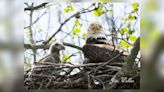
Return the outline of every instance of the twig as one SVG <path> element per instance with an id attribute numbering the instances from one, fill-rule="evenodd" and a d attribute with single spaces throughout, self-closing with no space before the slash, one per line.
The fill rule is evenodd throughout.
<path id="1" fill-rule="evenodd" d="M 78 52 L 72 54 L 62 62 L 66 63 L 67 60 L 74 56 L 77 56 L 74 54 L 80 53 Z"/>
<path id="2" fill-rule="evenodd" d="M 72 30 L 70 33 L 62 31 L 60 32 L 62 32 L 66 34 L 67 34 L 68 37 L 68 35 L 72 37 L 74 36 L 72 35 L 71 34 Z M 77 36 L 79 38 L 83 39 L 84 41 L 85 39 L 78 35 L 74 35 Z M 61 38 L 64 39 L 67 37 L 65 35 L 65 37 Z"/>
<path id="3" fill-rule="evenodd" d="M 106 89 L 105 85 L 101 79 L 95 76 L 92 76 L 92 77 L 101 83 L 103 87 L 103 89 Z M 108 76 L 109 76 L 109 75 L 108 74 Z"/>
<path id="4" fill-rule="evenodd" d="M 45 44 L 47 45 L 43 44 L 38 45 L 28 44 L 24 44 L 24 48 L 27 49 L 49 49 L 50 45 L 51 44 Z M 70 47 L 80 50 L 82 50 L 82 47 L 77 46 L 72 44 L 63 42 L 64 45 Z"/>
<path id="5" fill-rule="evenodd" d="M 49 49 L 50 45 L 49 44 L 45 45 L 44 44 L 38 45 L 26 44 L 24 44 L 24 48 L 27 49 Z"/>
<path id="6" fill-rule="evenodd" d="M 37 22 L 38 22 L 41 17 L 47 13 L 46 11 L 36 19 L 31 25 L 24 27 L 24 29 L 26 29 L 33 25 Z"/>
<path id="7" fill-rule="evenodd" d="M 122 40 L 126 42 L 130 45 L 133 46 L 133 44 L 125 40 L 125 38 L 121 38 L 116 36 L 114 36 L 111 34 L 105 34 L 105 35 L 118 39 Z"/>
<path id="8" fill-rule="evenodd" d="M 67 46 L 78 49 L 78 50 L 82 50 L 82 47 L 77 46 L 72 44 L 63 42 L 63 45 Z"/>
<path id="9" fill-rule="evenodd" d="M 48 78 L 55 79 L 57 77 L 53 76 L 49 76 L 40 74 L 32 74 L 29 76 L 33 77 L 37 77 Z M 26 76 L 28 76 L 27 74 Z"/>

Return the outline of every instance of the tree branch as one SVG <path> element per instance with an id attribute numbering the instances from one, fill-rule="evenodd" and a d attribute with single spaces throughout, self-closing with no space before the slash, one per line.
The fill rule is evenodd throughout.
<path id="1" fill-rule="evenodd" d="M 43 3 L 34 7 L 30 6 L 29 6 L 25 8 L 24 7 L 24 11 L 32 11 L 37 10 L 41 8 L 46 6 L 48 3 Z"/>
<path id="2" fill-rule="evenodd" d="M 131 49 L 131 53 L 128 57 L 125 65 L 123 68 L 123 71 L 124 75 L 128 75 L 132 73 L 134 70 L 133 65 L 134 67 L 135 60 L 137 56 L 140 49 L 140 37 L 139 37 L 134 44 L 134 46 L 132 50 Z"/>
<path id="3" fill-rule="evenodd" d="M 45 45 L 44 44 L 38 45 L 26 44 L 24 44 L 24 48 L 27 49 L 49 49 L 50 45 L 49 44 Z"/>
<path id="4" fill-rule="evenodd" d="M 31 25 L 24 27 L 24 29 L 26 29 L 38 22 L 41 18 L 41 17 L 47 13 L 46 11 L 36 19 Z"/>
<path id="5" fill-rule="evenodd" d="M 50 45 L 51 44 L 47 44 L 45 45 L 46 44 L 36 45 L 28 44 L 24 44 L 24 48 L 27 49 L 49 49 Z M 82 47 L 77 46 L 72 44 L 63 42 L 63 45 L 74 48 L 80 50 L 82 50 Z"/>
<path id="6" fill-rule="evenodd" d="M 77 46 L 72 44 L 63 42 L 63 45 L 67 46 L 78 49 L 78 50 L 82 50 L 82 47 Z"/>

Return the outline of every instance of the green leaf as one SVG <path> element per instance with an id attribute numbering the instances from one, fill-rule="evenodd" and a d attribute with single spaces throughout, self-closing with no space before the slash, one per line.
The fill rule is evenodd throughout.
<path id="1" fill-rule="evenodd" d="M 130 36 L 130 40 L 132 41 L 136 41 L 137 37 L 135 36 Z"/>
<path id="2" fill-rule="evenodd" d="M 129 30 L 128 29 L 126 26 L 122 28 L 120 32 L 121 34 L 122 35 Z"/>
<path id="3" fill-rule="evenodd" d="M 136 31 L 134 30 L 129 30 L 128 33 L 130 35 L 131 35 Z"/>
<path id="4" fill-rule="evenodd" d="M 68 8 L 64 8 L 63 10 L 65 13 L 69 12 L 69 9 Z"/>
<path id="5" fill-rule="evenodd" d="M 70 12 L 74 12 L 74 8 L 69 9 L 72 11 Z"/>
<path id="6" fill-rule="evenodd" d="M 69 5 L 66 5 L 68 6 L 64 8 L 63 11 L 66 13 L 70 12 L 74 12 L 74 9 L 70 3 Z"/>
<path id="7" fill-rule="evenodd" d="M 80 23 L 79 20 L 76 20 L 75 23 L 76 28 Z"/>
<path id="8" fill-rule="evenodd" d="M 130 44 L 123 40 L 120 42 L 120 45 L 125 47 L 128 48 L 130 47 Z"/>
<path id="9" fill-rule="evenodd" d="M 81 30 L 78 28 L 74 28 L 73 33 L 75 35 L 79 33 L 80 33 Z"/>
<path id="10" fill-rule="evenodd" d="M 133 10 L 132 13 L 137 13 L 138 12 L 138 8 L 137 8 Z"/>
<path id="11" fill-rule="evenodd" d="M 128 28 L 126 26 L 121 29 L 125 32 L 127 32 Z"/>
<path id="12" fill-rule="evenodd" d="M 100 16 L 100 13 L 96 10 L 93 11 L 93 12 L 95 16 Z"/>
<path id="13" fill-rule="evenodd" d="M 132 4 L 132 7 L 135 9 L 139 7 L 139 3 L 137 2 L 136 2 Z"/>
<path id="14" fill-rule="evenodd" d="M 103 10 L 102 14 L 106 14 L 108 12 L 104 11 Z"/>
<path id="15" fill-rule="evenodd" d="M 74 12 L 74 8 L 72 6 L 70 9 L 71 12 Z"/>
<path id="16" fill-rule="evenodd" d="M 74 12 L 74 9 L 70 3 L 68 6 L 67 6 L 70 12 Z"/>
<path id="17" fill-rule="evenodd" d="M 121 19 L 126 22 L 128 20 L 126 19 L 128 18 L 124 17 Z"/>
<path id="18" fill-rule="evenodd" d="M 99 6 L 97 10 L 99 13 L 102 11 L 103 6 L 100 4 L 99 5 Z"/>
<path id="19" fill-rule="evenodd" d="M 82 35 L 82 38 L 86 38 L 87 36 L 86 32 L 85 34 L 84 32 Z"/>
<path id="20" fill-rule="evenodd" d="M 103 6 L 102 4 L 99 4 L 98 9 L 94 10 L 93 13 L 95 16 L 100 16 L 107 13 L 107 11 L 104 11 L 102 10 Z"/>
<path id="21" fill-rule="evenodd" d="M 135 16 L 131 15 L 128 17 L 130 21 L 131 21 L 135 20 Z"/>
<path id="22" fill-rule="evenodd" d="M 61 57 L 61 60 L 62 62 L 65 61 L 67 59 L 67 62 L 71 61 L 71 58 L 69 58 L 69 55 L 65 54 Z M 69 58 L 69 59 L 68 59 Z"/>

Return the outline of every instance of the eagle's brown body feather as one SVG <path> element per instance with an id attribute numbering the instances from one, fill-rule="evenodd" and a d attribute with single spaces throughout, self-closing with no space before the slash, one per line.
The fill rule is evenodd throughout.
<path id="1" fill-rule="evenodd" d="M 48 55 L 43 58 L 38 62 L 42 63 L 45 62 L 56 63 L 60 63 L 61 62 L 59 57 L 60 57 L 59 53 L 52 53 Z"/>
<path id="2" fill-rule="evenodd" d="M 126 57 L 127 57 L 128 54 L 124 52 L 123 51 L 123 50 L 120 49 L 111 45 L 105 44 L 87 44 L 83 46 L 83 50 L 85 57 L 90 59 L 90 61 L 86 63 L 95 63 L 102 62 L 106 62 L 115 57 L 115 56 L 123 52 L 123 53 L 118 59 L 114 60 L 116 62 L 124 62 Z"/>

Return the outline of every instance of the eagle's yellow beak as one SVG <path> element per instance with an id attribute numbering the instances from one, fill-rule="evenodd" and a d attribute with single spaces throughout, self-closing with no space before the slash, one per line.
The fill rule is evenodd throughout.
<path id="1" fill-rule="evenodd" d="M 93 24 L 92 27 L 92 29 L 95 33 L 99 31 L 100 29 L 98 26 L 100 25 Z"/>

